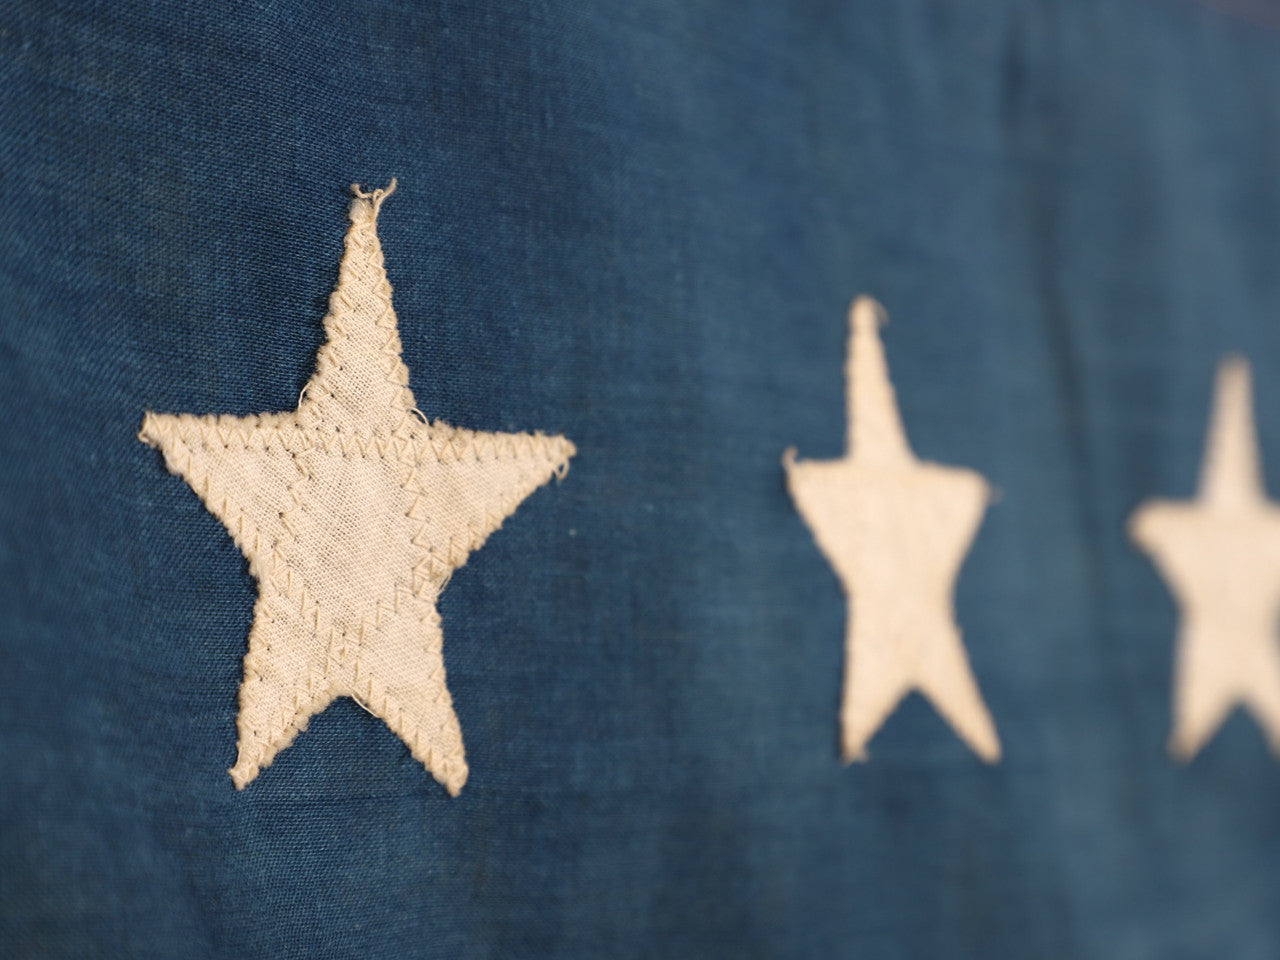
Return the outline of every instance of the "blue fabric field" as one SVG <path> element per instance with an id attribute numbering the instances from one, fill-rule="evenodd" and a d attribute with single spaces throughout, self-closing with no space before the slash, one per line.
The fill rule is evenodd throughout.
<path id="1" fill-rule="evenodd" d="M 1259 960 L 1280 956 L 1280 770 L 1254 720 L 1238 710 L 1190 765 L 1167 754 L 1177 608 L 1166 585 L 1124 531 L 1143 500 L 1195 494 L 1218 359 L 1234 351 L 1251 361 L 1263 466 L 1280 492 L 1280 36 L 1269 6 L 1165 0 L 734 2 L 728 0 L 115 2 L 15 0 L 0 8 L 0 953 L 7 957 L 306 958 L 803 958 L 1019 960 Z M 562 432 L 578 447 L 567 477 L 533 494 L 441 594 L 445 663 L 471 770 L 465 790 L 452 799 L 387 727 L 348 698 L 333 703 L 241 793 L 232 787 L 238 692 L 257 587 L 232 539 L 187 486 L 135 437 L 144 412 L 245 415 L 292 409 L 312 372 L 342 248 L 351 183 L 380 188 L 398 178 L 378 223 L 415 400 L 425 416 L 472 430 Z M 844 448 L 846 308 L 861 293 L 885 304 L 884 344 L 907 435 L 920 458 L 978 470 L 998 491 L 958 578 L 955 609 L 974 674 L 1000 734 L 1003 762 L 983 765 L 920 696 L 906 699 L 871 743 L 869 763 L 841 766 L 837 726 L 847 602 L 784 488 L 783 450 L 832 459 Z"/>

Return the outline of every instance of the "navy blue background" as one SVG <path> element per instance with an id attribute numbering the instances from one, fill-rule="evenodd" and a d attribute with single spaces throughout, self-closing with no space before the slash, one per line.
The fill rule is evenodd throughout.
<path id="1" fill-rule="evenodd" d="M 0 953 L 10 957 L 443 957 L 1273 958 L 1280 955 L 1280 772 L 1252 721 L 1238 712 L 1189 767 L 1165 757 L 1175 608 L 1153 568 L 1124 541 L 1124 519 L 1142 498 L 1193 494 L 1215 363 L 1226 350 L 1244 351 L 1255 367 L 1259 428 L 1274 491 L 1280 467 L 1280 36 L 1182 0 L 951 2 L 403 2 L 86 3 L 24 0 L 0 8 Z M 451 582 L 441 601 L 447 666 L 473 772 L 461 798 L 449 799 L 383 723 L 344 699 L 330 708 L 242 794 L 231 788 L 236 697 L 256 586 L 224 529 L 134 436 L 143 411 L 241 414 L 291 409 L 311 369 L 345 231 L 346 184 L 380 185 L 400 178 L 379 224 L 413 388 L 424 413 L 467 428 L 565 432 L 580 450 L 565 481 L 537 492 Z M 958 622 L 1006 751 L 1001 766 L 983 767 L 918 696 L 905 703 L 874 740 L 869 765 L 840 767 L 835 733 L 846 604 L 783 488 L 780 453 L 833 457 L 842 449 L 845 305 L 865 291 L 890 310 L 885 339 L 907 429 L 921 457 L 980 469 L 1000 490 L 957 585 Z"/>

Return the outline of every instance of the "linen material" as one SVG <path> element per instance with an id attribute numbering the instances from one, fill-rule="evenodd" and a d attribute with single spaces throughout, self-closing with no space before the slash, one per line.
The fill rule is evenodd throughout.
<path id="1" fill-rule="evenodd" d="M 12 0 L 2 20 L 0 267 L 0 498 L 0 643 L 7 667 L 0 706 L 0 954 L 7 958 L 530 960 L 748 958 L 1122 960 L 1280 957 L 1280 772 L 1253 717 L 1237 709 L 1190 765 L 1169 762 L 1170 683 L 1179 613 L 1161 575 L 1125 535 L 1125 519 L 1149 496 L 1194 497 L 1216 358 L 1235 350 L 1250 357 L 1267 479 L 1280 480 L 1280 38 L 1187 0 L 882 0 L 353 3 Z M 292 410 L 312 371 L 347 226 L 348 181 L 380 186 L 400 178 L 378 221 L 415 402 L 431 417 L 474 430 L 563 432 L 580 450 L 567 481 L 527 500 L 439 595 L 447 675 L 471 770 L 461 797 L 450 798 L 379 719 L 340 696 L 241 794 L 229 788 L 239 687 L 258 585 L 223 526 L 135 435 L 143 409 L 241 415 Z M 924 697 L 908 694 L 870 742 L 874 763 L 838 763 L 846 598 L 787 494 L 778 454 L 789 445 L 820 462 L 843 454 L 846 307 L 863 289 L 893 308 L 882 334 L 910 444 L 924 459 L 976 469 L 998 492 L 956 580 L 955 619 L 1004 749 L 1000 765 L 979 764 Z"/>
<path id="2" fill-rule="evenodd" d="M 925 694 L 958 733 L 984 761 L 998 761 L 1001 749 L 994 725 L 974 679 L 953 617 L 953 584 L 981 520 L 989 496 L 986 482 L 977 472 L 919 461 L 910 450 L 897 408 L 878 329 L 885 316 L 878 303 L 861 296 L 850 308 L 850 340 L 846 370 L 848 420 L 846 457 L 830 462 L 798 462 L 790 449 L 784 458 L 788 487 L 800 513 L 843 584 L 848 602 L 843 696 L 840 713 L 842 754 L 846 762 L 867 759 L 866 744 L 905 695 L 915 688 Z"/>
<path id="3" fill-rule="evenodd" d="M 237 763 L 229 771 L 238 790 L 246 785 L 335 697 L 350 696 L 389 725 L 452 795 L 460 792 L 468 773 L 461 733 L 444 674 L 442 629 L 435 602 L 448 577 L 533 490 L 564 470 L 575 449 L 566 439 L 535 434 L 483 434 L 425 421 L 413 402 L 376 228 L 377 212 L 389 189 L 355 193 L 338 281 L 324 325 L 328 337 L 295 413 L 250 417 L 145 415 L 139 438 L 162 449 L 168 469 L 186 479 L 244 552 L 260 588 L 241 688 Z"/>

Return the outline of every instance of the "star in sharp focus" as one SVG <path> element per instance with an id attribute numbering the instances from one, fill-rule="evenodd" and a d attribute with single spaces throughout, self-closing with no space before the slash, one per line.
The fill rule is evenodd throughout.
<path id="1" fill-rule="evenodd" d="M 878 330 L 884 314 L 876 301 L 862 296 L 850 307 L 851 337 L 846 367 L 848 416 L 845 457 L 830 461 L 796 461 L 792 450 L 784 458 L 789 490 L 799 511 L 841 581 L 848 600 L 843 700 L 840 713 L 842 753 L 846 762 L 866 759 L 866 744 L 906 694 L 914 689 L 925 695 L 959 735 L 984 761 L 998 761 L 1001 749 L 995 728 L 972 673 L 953 614 L 953 584 L 985 511 L 990 496 L 986 480 L 975 471 L 919 461 L 911 451 L 900 420 Z"/>
<path id="2" fill-rule="evenodd" d="M 324 323 L 327 338 L 296 411 L 245 417 L 145 414 L 139 438 L 161 450 L 168 468 L 187 482 L 228 529 L 259 585 L 240 695 L 237 761 L 229 772 L 237 788 L 244 788 L 333 698 L 349 695 L 387 724 L 452 795 L 460 792 L 469 771 L 443 665 L 441 621 L 434 604 L 450 575 L 538 487 L 565 470 L 575 447 L 562 437 L 528 433 L 480 433 L 422 419 L 410 390 L 376 226 L 377 215 L 388 190 L 355 191 L 339 276 Z"/>
<path id="3" fill-rule="evenodd" d="M 1242 358 L 1229 358 L 1220 365 L 1197 497 L 1190 501 L 1151 500 L 1141 506 L 1130 520 L 1130 536 L 1147 552 L 1177 598 L 1181 616 L 1175 661 L 1170 752 L 1187 761 L 1210 739 L 1232 709 L 1239 705 L 1249 709 L 1263 728 L 1273 753 L 1280 754 L 1280 637 L 1276 636 L 1280 609 L 1280 509 L 1266 498 L 1253 419 L 1250 368 Z"/>

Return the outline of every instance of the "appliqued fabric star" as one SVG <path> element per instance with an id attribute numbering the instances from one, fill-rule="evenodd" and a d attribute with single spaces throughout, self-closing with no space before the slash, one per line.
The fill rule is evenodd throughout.
<path id="1" fill-rule="evenodd" d="M 1229 358 L 1220 365 L 1198 492 L 1193 501 L 1151 500 L 1141 506 L 1129 521 L 1132 539 L 1149 555 L 1177 599 L 1181 615 L 1175 658 L 1170 752 L 1181 760 L 1193 758 L 1237 704 L 1248 708 L 1263 728 L 1273 753 L 1280 754 L 1280 637 L 1276 636 L 1280 612 L 1280 508 L 1266 498 L 1253 415 L 1249 366 L 1242 358 Z"/>
<path id="2" fill-rule="evenodd" d="M 841 581 L 848 603 L 843 699 L 840 712 L 842 752 L 845 762 L 867 759 L 866 745 L 908 691 L 923 693 L 960 736 L 984 761 L 998 761 L 1001 750 L 995 727 L 974 679 L 953 613 L 954 582 L 990 499 L 986 480 L 975 471 L 919 461 L 911 451 L 899 415 L 878 331 L 884 316 L 878 302 L 862 296 L 850 307 L 851 338 L 846 367 L 848 420 L 845 457 L 830 461 L 796 461 L 793 449 L 784 456 L 789 491 L 801 515 Z"/>
<path id="3" fill-rule="evenodd" d="M 468 774 L 459 724 L 446 683 L 437 600 L 450 575 L 537 488 L 566 469 L 575 447 L 565 438 L 534 433 L 481 433 L 428 421 L 415 409 L 375 224 L 380 205 L 396 184 L 385 190 L 355 193 L 337 284 L 324 323 L 327 338 L 295 412 L 244 417 L 145 414 L 139 438 L 161 450 L 168 468 L 187 482 L 225 526 L 245 556 L 259 587 L 240 692 L 237 761 L 229 772 L 237 789 L 249 783 L 334 697 L 349 696 L 388 724 L 439 782 L 456 796 Z"/>

